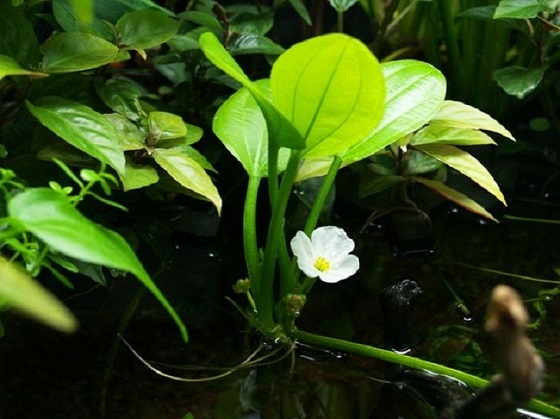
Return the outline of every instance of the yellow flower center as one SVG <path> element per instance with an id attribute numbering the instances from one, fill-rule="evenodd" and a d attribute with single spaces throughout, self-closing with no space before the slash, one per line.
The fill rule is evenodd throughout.
<path id="1" fill-rule="evenodd" d="M 319 256 L 315 261 L 314 266 L 316 269 L 322 272 L 328 271 L 330 268 L 330 263 L 328 260 L 321 256 Z"/>

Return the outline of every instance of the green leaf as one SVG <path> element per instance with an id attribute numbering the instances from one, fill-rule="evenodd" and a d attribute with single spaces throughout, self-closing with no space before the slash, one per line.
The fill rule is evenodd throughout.
<path id="1" fill-rule="evenodd" d="M 259 14 L 249 13 L 240 13 L 233 16 L 230 22 L 230 30 L 235 33 L 246 35 L 252 35 L 263 36 L 272 29 L 274 21 L 272 12 L 264 12 Z"/>
<path id="2" fill-rule="evenodd" d="M 166 112 L 156 111 L 150 113 L 148 119 L 149 132 L 151 136 L 153 136 L 159 140 L 165 140 L 183 137 L 187 136 L 187 127 L 183 120 L 180 116 Z"/>
<path id="3" fill-rule="evenodd" d="M 410 145 L 417 145 L 434 143 L 456 145 L 476 145 L 497 144 L 488 135 L 480 131 L 472 129 L 457 128 L 439 125 L 440 124 L 430 124 L 416 133 L 409 142 Z"/>
<path id="4" fill-rule="evenodd" d="M 29 75 L 30 76 L 48 76 L 48 74 L 44 73 L 26 70 L 24 68 L 20 67 L 18 63 L 11 58 L 5 55 L 0 55 L 0 80 L 7 76 Z"/>
<path id="5" fill-rule="evenodd" d="M 43 59 L 40 67 L 42 71 L 49 73 L 60 73 L 80 71 L 99 67 L 113 62 L 122 61 L 125 57 L 120 54 L 117 46 L 98 37 L 87 33 L 77 32 L 70 33 L 59 33 L 52 36 L 45 42 L 41 48 L 43 55 Z"/>
<path id="6" fill-rule="evenodd" d="M 414 147 L 415 148 L 444 163 L 468 177 L 494 196 L 505 205 L 507 205 L 503 195 L 499 187 L 487 169 L 474 157 L 465 151 L 453 146 L 441 144 L 426 144 Z"/>
<path id="7" fill-rule="evenodd" d="M 72 332 L 77 329 L 78 321 L 70 311 L 54 296 L 29 275 L 26 271 L 15 265 L 0 257 L 0 300 L 5 304 L 57 330 L 64 332 Z"/>
<path id="8" fill-rule="evenodd" d="M 270 39 L 264 36 L 251 34 L 242 34 L 234 37 L 229 45 L 229 50 L 232 55 L 257 54 L 279 55 L 284 52 L 284 48 L 274 42 Z"/>
<path id="9" fill-rule="evenodd" d="M 193 191 L 209 200 L 213 203 L 219 214 L 221 211 L 222 201 L 216 188 L 208 174 L 204 170 L 196 161 L 184 153 L 177 150 L 171 149 L 155 148 L 152 153 L 152 156 L 155 160 L 173 179 L 186 188 Z"/>
<path id="10" fill-rule="evenodd" d="M 124 175 L 120 176 L 124 191 L 142 188 L 158 182 L 159 176 L 156 170 L 151 165 L 137 165 L 127 160 Z"/>
<path id="11" fill-rule="evenodd" d="M 342 13 L 346 12 L 349 8 L 355 4 L 359 0 L 328 0 L 331 5 L 337 12 Z"/>
<path id="12" fill-rule="evenodd" d="M 372 135 L 371 135 L 340 155 L 343 161 L 348 163 L 358 161 L 370 156 L 403 137 L 417 130 L 428 122 L 438 112 L 444 99 L 446 90 L 446 83 L 445 78 L 439 70 L 426 63 L 413 60 L 399 60 L 380 64 L 385 78 L 387 89 L 385 112 L 381 121 Z"/>
<path id="13" fill-rule="evenodd" d="M 123 151 L 128 151 L 139 150 L 145 148 L 145 134 L 139 130 L 137 126 L 128 119 L 121 115 L 116 113 L 111 114 L 105 114 L 103 115 L 114 127 Z"/>
<path id="14" fill-rule="evenodd" d="M 84 261 L 117 269 L 131 273 L 136 276 L 159 301 L 175 321 L 180 329 L 184 340 L 188 340 L 187 330 L 178 315 L 151 279 L 127 242 L 118 234 L 92 222 L 81 214 L 75 207 L 71 205 L 66 197 L 48 188 L 32 188 L 20 193 L 8 202 L 8 213 L 21 227 L 35 235 L 53 249 L 68 256 Z"/>
<path id="15" fill-rule="evenodd" d="M 214 16 L 200 11 L 187 11 L 179 14 L 178 17 L 185 20 L 192 22 L 200 26 L 205 27 L 213 32 L 217 35 L 223 34 L 224 30 L 222 25 L 218 19 Z"/>
<path id="16" fill-rule="evenodd" d="M 460 192 L 448 186 L 441 182 L 418 177 L 412 177 L 413 180 L 424 185 L 438 194 L 471 212 L 477 214 L 493 221 L 498 222 L 488 211 L 476 202 Z"/>
<path id="17" fill-rule="evenodd" d="M 502 89 L 507 93 L 520 99 L 523 98 L 533 91 L 542 81 L 546 68 L 545 66 L 530 69 L 515 65 L 513 66 L 505 67 L 494 71 L 493 78 Z"/>
<path id="18" fill-rule="evenodd" d="M 114 111 L 126 117 L 132 121 L 138 121 L 147 116 L 140 103 L 140 98 L 142 94 L 141 88 L 135 81 L 120 77 L 110 79 L 104 84 L 97 84 L 95 89 L 106 105 L 110 107 Z"/>
<path id="19" fill-rule="evenodd" d="M 437 114 L 432 119 L 429 123 L 450 127 L 466 129 L 483 130 L 497 133 L 514 141 L 515 140 L 511 133 L 502 125 L 490 116 L 476 108 L 457 101 L 446 100 Z"/>
<path id="20" fill-rule="evenodd" d="M 301 0 L 288 0 L 291 5 L 298 15 L 304 20 L 307 25 L 311 26 L 312 22 L 308 11 L 305 6 L 304 2 Z"/>
<path id="21" fill-rule="evenodd" d="M 261 110 L 254 99 L 246 88 L 241 88 L 222 104 L 215 115 L 213 123 L 213 130 L 229 151 L 242 165 L 250 177 L 266 177 L 268 173 L 268 134 L 265 120 Z M 280 170 L 285 168 L 289 154 L 289 149 L 281 149 Z M 269 91 L 269 80 L 261 80 L 254 83 L 264 91 Z"/>
<path id="22" fill-rule="evenodd" d="M 523 19 L 528 19 L 536 17 L 540 13 L 546 11 L 552 11 L 548 6 L 541 1 L 537 0 L 501 0 L 498 5 L 494 14 L 494 19 L 510 18 Z"/>
<path id="23" fill-rule="evenodd" d="M 403 182 L 404 178 L 400 176 L 394 175 L 389 175 L 381 176 L 377 175 L 372 178 L 366 178 L 361 180 L 359 187 L 359 196 L 362 198 L 381 192 L 387 189 L 395 186 Z"/>
<path id="24" fill-rule="evenodd" d="M 40 55 L 39 50 L 39 46 L 31 20 L 27 19 L 24 14 L 24 7 L 13 7 L 6 1 L 0 1 L 0 54 L 7 55 L 24 67 L 36 68 Z"/>
<path id="25" fill-rule="evenodd" d="M 109 22 L 114 23 L 127 12 L 151 9 L 160 11 L 168 15 L 172 15 L 174 13 L 156 3 L 158 2 L 151 0 L 95 0 L 95 11 L 97 19 L 105 20 Z"/>
<path id="26" fill-rule="evenodd" d="M 444 166 L 442 162 L 434 158 L 416 150 L 409 150 L 406 154 L 403 160 L 403 171 L 408 175 L 414 175 L 432 172 L 437 170 Z"/>
<path id="27" fill-rule="evenodd" d="M 341 153 L 370 134 L 381 120 L 385 106 L 385 82 L 378 61 L 363 43 L 349 36 L 341 34 L 329 34 L 309 39 L 293 46 L 278 58 L 273 66 L 270 79 L 273 103 L 292 123 L 306 141 L 306 157 L 322 157 Z"/>
<path id="28" fill-rule="evenodd" d="M 117 21 L 116 27 L 120 33 L 119 44 L 131 48 L 139 50 L 151 48 L 160 45 L 173 37 L 177 32 L 180 26 L 180 22 L 169 17 L 166 13 L 156 10 L 140 10 L 127 13 Z"/>
<path id="29" fill-rule="evenodd" d="M 125 160 L 122 147 L 118 140 L 117 133 L 113 125 L 102 115 L 87 106 L 56 97 L 47 97 L 42 99 L 34 105 L 27 101 L 28 109 L 39 121 L 43 125 L 67 142 L 87 154 L 112 167 L 121 175 L 124 171 Z"/>
<path id="30" fill-rule="evenodd" d="M 203 129 L 197 126 L 190 124 L 186 123 L 187 129 L 187 133 L 185 139 L 185 144 L 189 145 L 193 144 L 197 142 L 201 139 L 204 134 L 204 133 Z"/>
<path id="31" fill-rule="evenodd" d="M 276 148 L 284 147 L 295 149 L 303 149 L 305 146 L 305 141 L 293 125 L 276 108 L 268 99 L 258 86 L 251 81 L 219 41 L 214 34 L 207 32 L 200 36 L 199 41 L 202 50 L 206 56 L 214 65 L 247 88 L 258 104 L 262 111 L 267 123 L 267 127 L 271 144 Z"/>

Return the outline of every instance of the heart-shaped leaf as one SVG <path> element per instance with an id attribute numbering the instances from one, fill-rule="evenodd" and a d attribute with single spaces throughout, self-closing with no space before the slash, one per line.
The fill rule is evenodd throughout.
<path id="1" fill-rule="evenodd" d="M 311 158 L 334 155 L 342 152 L 370 134 L 378 124 L 383 114 L 385 105 L 385 81 L 377 60 L 364 44 L 352 37 L 342 34 L 329 34 L 309 39 L 293 46 L 280 56 L 274 64 L 271 73 L 271 88 L 274 105 L 288 118 L 306 141 L 306 156 Z"/>

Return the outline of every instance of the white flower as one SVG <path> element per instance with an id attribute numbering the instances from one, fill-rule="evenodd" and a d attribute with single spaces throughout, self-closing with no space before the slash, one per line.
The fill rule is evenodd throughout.
<path id="1" fill-rule="evenodd" d="M 346 233 L 343 229 L 333 226 L 319 227 L 311 233 L 311 239 L 302 231 L 298 231 L 290 243 L 291 249 L 296 257 L 299 268 L 303 271 L 305 275 L 311 278 L 319 277 L 323 281 L 329 283 L 334 283 L 347 278 L 355 274 L 359 268 L 359 260 L 357 256 L 349 254 L 354 248 L 354 241 L 348 237 Z"/>

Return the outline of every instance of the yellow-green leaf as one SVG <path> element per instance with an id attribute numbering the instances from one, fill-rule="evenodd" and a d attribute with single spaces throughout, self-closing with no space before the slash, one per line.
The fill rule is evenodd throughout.
<path id="1" fill-rule="evenodd" d="M 450 127 L 489 131 L 498 133 L 505 137 L 515 141 L 513 135 L 501 124 L 489 115 L 473 107 L 457 101 L 445 100 L 439 112 L 432 118 L 431 122 Z"/>
<path id="2" fill-rule="evenodd" d="M 436 124 L 430 124 L 419 131 L 410 139 L 409 144 L 414 145 L 428 144 L 433 143 L 455 145 L 478 145 L 495 144 L 491 137 L 483 132 L 473 129 L 457 128 Z"/>
<path id="3" fill-rule="evenodd" d="M 7 76 L 18 76 L 22 75 L 35 76 L 39 76 L 41 77 L 48 76 L 48 74 L 39 72 L 31 71 L 27 70 L 23 68 L 14 60 L 10 57 L 0 54 L 0 80 Z"/>
<path id="4" fill-rule="evenodd" d="M 78 322 L 72 313 L 59 300 L 36 281 L 24 270 L 3 258 L 0 256 L 0 298 L 4 304 L 57 330 L 64 332 L 72 332 L 77 328 Z"/>
<path id="5" fill-rule="evenodd" d="M 488 211 L 476 202 L 460 192 L 448 186 L 441 182 L 418 177 L 414 177 L 413 180 L 420 183 L 447 199 L 453 202 L 469 211 L 484 217 L 493 221 L 498 222 Z"/>
<path id="6" fill-rule="evenodd" d="M 468 177 L 489 192 L 505 205 L 507 205 L 504 197 L 499 187 L 492 176 L 484 166 L 474 157 L 465 151 L 451 145 L 439 144 L 425 144 L 415 147 L 415 148 L 444 163 Z"/>

